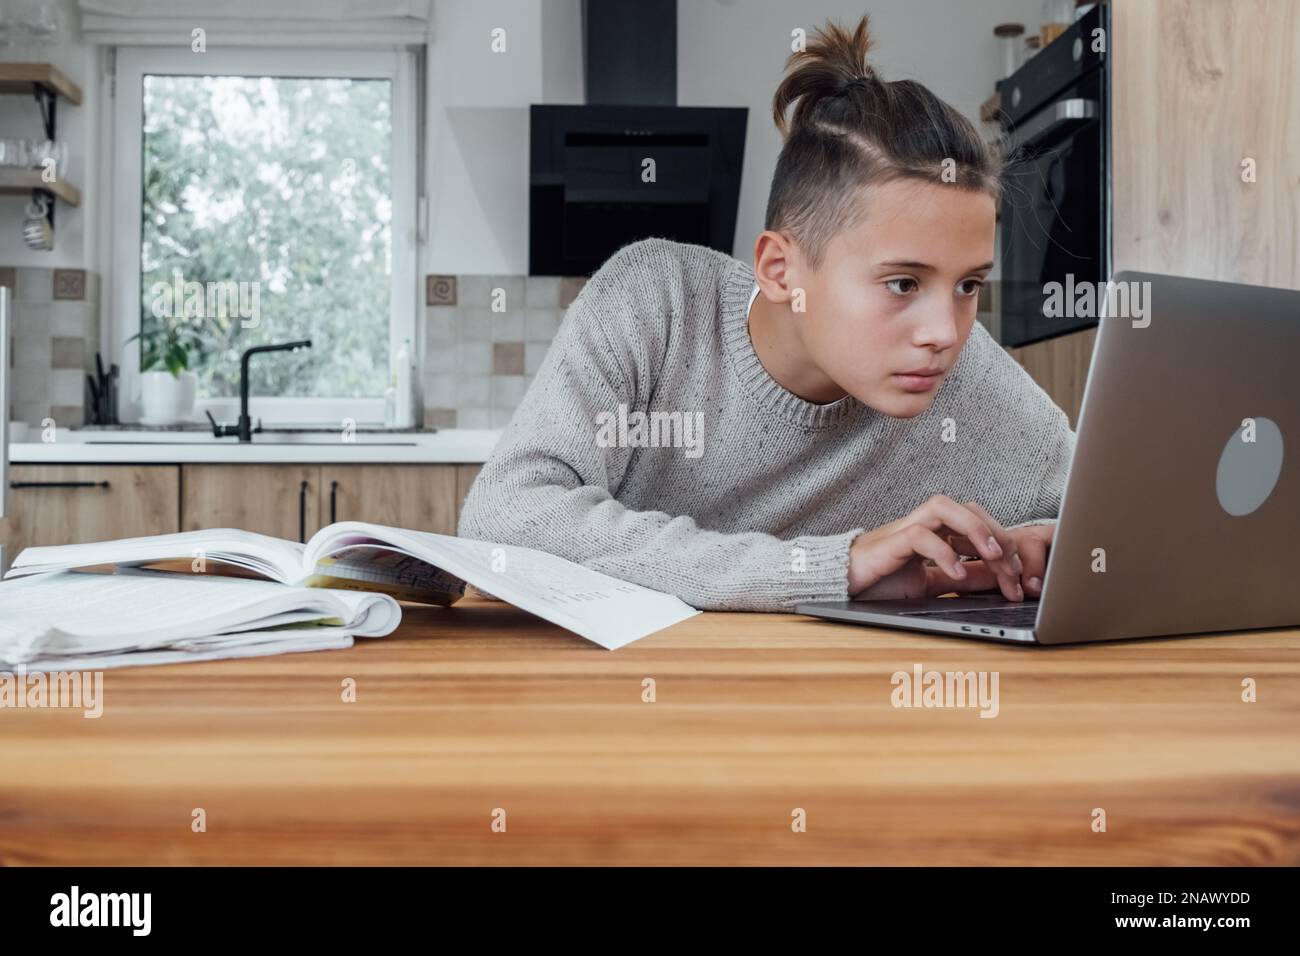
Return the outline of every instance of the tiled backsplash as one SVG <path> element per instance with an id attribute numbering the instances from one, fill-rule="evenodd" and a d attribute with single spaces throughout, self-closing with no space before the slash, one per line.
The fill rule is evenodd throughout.
<path id="1" fill-rule="evenodd" d="M 562 277 L 503 275 L 428 276 L 426 278 L 426 327 L 421 379 L 425 425 L 444 428 L 499 428 L 505 425 L 523 396 L 558 329 L 564 312 L 586 282 L 585 277 Z"/>
<path id="2" fill-rule="evenodd" d="M 18 267 L 0 267 L 0 286 L 11 288 L 11 350 L 10 419 L 39 429 L 43 420 L 51 417 L 58 427 L 78 427 L 84 424 L 86 405 L 86 375 L 93 370 L 99 335 L 98 306 L 99 276 L 84 270 Z"/>

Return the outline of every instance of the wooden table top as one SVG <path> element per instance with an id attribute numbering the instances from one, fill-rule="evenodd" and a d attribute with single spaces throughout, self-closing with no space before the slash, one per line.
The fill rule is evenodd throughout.
<path id="1" fill-rule="evenodd" d="M 612 653 L 508 606 L 473 598 L 451 609 L 408 606 L 399 632 L 343 651 L 105 671 L 101 719 L 72 710 L 0 709 L 0 864 L 1300 864 L 1300 630 L 1059 648 L 1006 646 L 843 625 L 786 615 L 705 614 Z M 970 708 L 895 708 L 892 674 L 922 670 L 998 672 L 999 712 L 991 719 Z M 1241 701 L 1245 677 L 1257 682 L 1257 703 Z M 356 702 L 342 701 L 346 678 L 356 680 Z M 206 832 L 192 832 L 194 809 L 205 813 Z M 1093 831 L 1097 808 L 1105 811 L 1105 832 Z"/>

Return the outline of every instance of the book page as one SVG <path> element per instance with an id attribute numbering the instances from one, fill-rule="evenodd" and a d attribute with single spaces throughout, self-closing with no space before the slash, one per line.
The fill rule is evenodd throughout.
<path id="1" fill-rule="evenodd" d="M 419 603 L 450 606 L 463 596 L 465 585 L 463 581 L 420 559 L 388 546 L 367 543 L 344 548 L 317 561 L 314 573 L 299 583 L 305 586 L 380 591 L 398 599 Z"/>
<path id="2" fill-rule="evenodd" d="M 302 576 L 302 544 L 239 529 L 210 529 L 197 531 L 80 544 L 26 548 L 16 557 L 6 578 L 17 577 L 54 570 L 69 570 L 101 565 L 138 566 L 167 561 L 171 570 L 184 570 L 186 563 L 194 573 L 210 573 L 209 565 L 228 564 L 282 583 L 292 583 Z"/>
<path id="3" fill-rule="evenodd" d="M 308 544 L 305 560 L 309 562 L 363 545 L 389 544 L 492 595 L 568 629 L 611 650 L 699 613 L 676 597 L 613 578 L 542 551 L 448 536 L 353 522 L 341 522 L 320 531 Z"/>

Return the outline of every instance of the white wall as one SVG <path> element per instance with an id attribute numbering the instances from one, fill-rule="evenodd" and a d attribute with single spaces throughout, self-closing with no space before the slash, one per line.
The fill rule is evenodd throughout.
<path id="1" fill-rule="evenodd" d="M 436 0 L 429 58 L 426 188 L 429 199 L 429 240 L 422 259 L 424 273 L 447 274 L 474 273 L 521 274 L 527 272 L 528 248 L 529 104 L 583 103 L 580 0 L 498 0 L 492 4 L 452 0 Z M 505 29 L 506 51 L 491 52 L 492 30 Z"/>
<path id="2" fill-rule="evenodd" d="M 74 0 L 58 0 L 61 26 L 60 42 L 42 54 L 44 60 L 53 63 L 82 88 L 82 104 L 75 107 L 60 99 L 57 111 L 57 137 L 69 145 L 68 181 L 80 189 L 83 201 L 77 209 L 59 201 L 55 214 L 55 248 L 50 252 L 28 250 L 22 240 L 21 229 L 30 196 L 0 196 L 0 266 L 94 268 L 98 163 L 94 118 L 100 87 L 94 50 L 79 41 L 79 17 Z M 45 139 L 38 103 L 29 96 L 0 95 L 0 136 Z M 0 61 L 30 60 L 32 52 L 10 47 L 0 48 Z"/>

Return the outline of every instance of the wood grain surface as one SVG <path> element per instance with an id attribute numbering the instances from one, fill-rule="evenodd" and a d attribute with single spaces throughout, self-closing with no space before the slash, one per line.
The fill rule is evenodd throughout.
<path id="1" fill-rule="evenodd" d="M 108 465 L 14 464 L 9 469 L 8 480 L 19 487 L 10 486 L 7 516 L 0 520 L 0 539 L 6 562 L 11 562 L 24 548 L 34 545 L 54 545 L 177 532 L 180 474 L 175 465 Z M 74 482 L 80 487 L 59 487 Z"/>
<path id="2" fill-rule="evenodd" d="M 1300 5 L 1292 0 L 1248 0 L 1239 4 L 1193 0 L 1118 0 L 1112 3 L 1112 229 L 1114 268 L 1300 289 L 1300 43 Z"/>
<path id="3" fill-rule="evenodd" d="M 1057 648 L 1001 646 L 841 625 L 784 615 L 706 614 L 612 653 L 508 606 L 471 598 L 452 609 L 407 606 L 399 633 L 342 651 L 105 672 L 103 717 L 87 720 L 76 710 L 0 709 L 0 864 L 1297 864 L 1300 857 L 1300 630 Z M 1000 710 L 991 720 L 972 710 L 892 707 L 892 673 L 923 669 L 998 671 Z M 1242 679 L 1257 681 L 1258 702 L 1242 702 Z M 195 807 L 206 813 L 206 833 L 190 830 Z M 356 681 L 356 702 L 341 701 L 344 679 Z M 1106 833 L 1091 828 L 1096 807 L 1106 811 Z M 796 807 L 806 812 L 806 833 L 791 828 Z M 654 679 L 655 701 L 643 702 L 645 679 Z M 496 811 L 505 811 L 505 832 L 492 831 Z"/>

